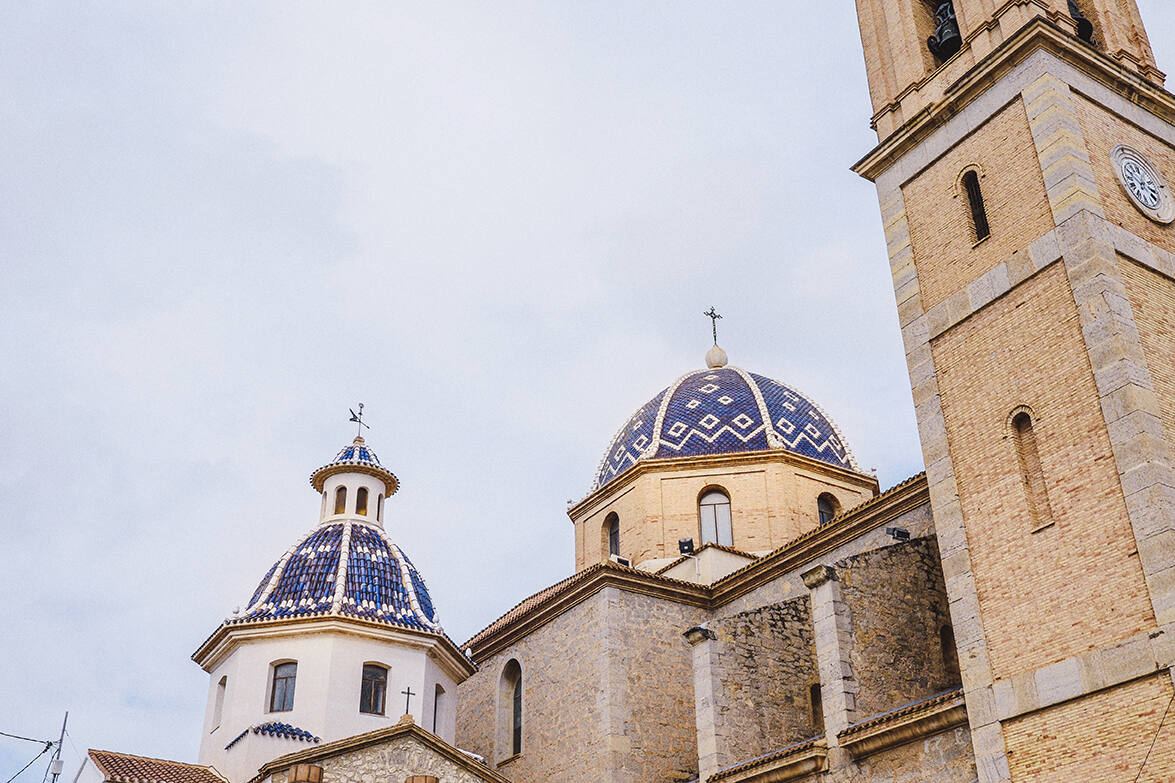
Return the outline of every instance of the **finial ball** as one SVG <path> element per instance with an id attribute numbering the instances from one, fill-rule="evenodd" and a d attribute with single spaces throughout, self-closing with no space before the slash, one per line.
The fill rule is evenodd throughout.
<path id="1" fill-rule="evenodd" d="M 728 357 L 725 351 L 717 345 L 714 345 L 706 354 L 705 360 L 708 367 L 712 369 L 726 366 L 728 362 Z"/>

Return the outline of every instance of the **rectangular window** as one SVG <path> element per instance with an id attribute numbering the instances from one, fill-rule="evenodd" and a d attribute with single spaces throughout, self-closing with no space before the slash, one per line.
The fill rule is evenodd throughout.
<path id="1" fill-rule="evenodd" d="M 385 714 L 385 703 L 387 679 L 387 669 L 378 665 L 369 664 L 363 666 L 362 675 L 360 710 L 361 713 L 381 715 Z"/>
<path id="2" fill-rule="evenodd" d="M 293 662 L 276 665 L 273 670 L 273 685 L 271 693 L 270 711 L 276 712 L 281 711 L 288 711 L 293 710 L 297 665 Z"/>

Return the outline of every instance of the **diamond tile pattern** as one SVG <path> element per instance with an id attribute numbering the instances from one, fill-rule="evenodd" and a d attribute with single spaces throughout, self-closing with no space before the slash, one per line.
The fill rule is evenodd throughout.
<path id="1" fill-rule="evenodd" d="M 641 458 L 643 451 L 652 440 L 655 421 L 662 398 L 668 389 L 661 392 L 639 409 L 616 435 L 602 461 L 597 478 L 596 486 L 602 486 L 631 467 Z"/>
<path id="2" fill-rule="evenodd" d="M 772 430 L 786 450 L 848 469 L 856 470 L 851 453 L 834 424 L 807 398 L 778 381 L 730 367 L 692 372 L 641 407 L 614 439 L 602 461 L 593 490 L 603 487 L 637 463 L 649 451 L 657 458 L 760 451 L 773 449 L 767 431 Z M 655 432 L 657 415 L 667 394 L 668 399 L 659 431 Z M 756 392 L 762 397 L 769 419 L 765 422 Z M 755 389 L 745 379 L 750 377 Z"/>

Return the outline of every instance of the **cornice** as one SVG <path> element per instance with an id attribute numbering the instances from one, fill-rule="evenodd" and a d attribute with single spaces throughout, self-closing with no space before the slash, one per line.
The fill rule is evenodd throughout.
<path id="1" fill-rule="evenodd" d="M 476 668 L 448 636 L 345 616 L 324 614 L 265 620 L 225 621 L 190 657 L 207 672 L 211 672 L 237 644 L 250 640 L 280 637 L 292 634 L 343 633 L 435 652 L 438 663 L 460 683 L 476 672 Z"/>
<path id="2" fill-rule="evenodd" d="M 614 500 L 634 485 L 636 480 L 649 473 L 668 473 L 724 467 L 738 467 L 768 463 L 785 463 L 828 475 L 849 483 L 877 490 L 878 484 L 876 477 L 833 465 L 829 463 L 782 449 L 692 456 L 687 457 L 675 456 L 641 460 L 615 479 L 591 493 L 567 509 L 567 515 L 573 522 L 577 519 L 588 516 Z"/>
<path id="3" fill-rule="evenodd" d="M 708 778 L 706 783 L 717 783 L 722 780 L 728 783 L 779 783 L 796 779 L 827 770 L 827 745 L 822 736 L 795 744 L 719 771 Z"/>
<path id="4" fill-rule="evenodd" d="M 848 750 L 851 756 L 856 760 L 893 747 L 930 736 L 967 723 L 967 711 L 962 689 L 957 689 L 924 699 L 854 725 L 842 731 L 838 736 L 839 744 Z"/>
<path id="5" fill-rule="evenodd" d="M 609 561 L 594 565 L 525 599 L 472 637 L 462 647 L 470 650 L 473 662 L 480 663 L 523 638 L 606 587 L 613 587 L 633 593 L 652 596 L 712 610 L 822 555 L 910 510 L 929 504 L 927 479 L 923 472 L 843 513 L 828 523 L 801 536 L 708 586 L 656 575 Z"/>
<path id="6" fill-rule="evenodd" d="M 448 760 L 457 764 L 486 780 L 496 783 L 509 783 L 508 779 L 488 767 L 477 762 L 468 755 L 412 722 L 403 719 L 394 726 L 379 729 L 281 756 L 263 765 L 250 783 L 257 783 L 274 774 L 299 764 L 315 762 L 403 737 L 412 737 Z"/>
<path id="7" fill-rule="evenodd" d="M 887 169 L 948 120 L 961 112 L 999 79 L 1037 50 L 1046 50 L 1078 68 L 1096 80 L 1167 121 L 1175 125 L 1175 97 L 1160 86 L 1131 71 L 1109 56 L 1083 43 L 1061 27 L 1043 17 L 1036 17 L 948 86 L 942 99 L 919 111 L 853 166 L 852 171 L 873 182 Z"/>

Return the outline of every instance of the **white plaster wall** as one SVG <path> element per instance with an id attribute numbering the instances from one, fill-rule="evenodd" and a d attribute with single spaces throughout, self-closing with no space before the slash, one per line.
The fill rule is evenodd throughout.
<path id="1" fill-rule="evenodd" d="M 431 729 L 432 694 L 438 681 L 455 699 L 457 686 L 428 657 L 427 650 L 335 631 L 324 631 L 245 641 L 234 649 L 211 673 L 199 762 L 213 765 L 235 783 L 250 779 L 262 764 L 278 756 L 305 747 L 305 743 L 251 735 L 226 751 L 223 747 L 248 728 L 270 721 L 285 722 L 310 732 L 326 742 L 392 725 L 403 715 L 405 697 L 400 692 L 412 686 L 412 711 L 419 725 Z M 384 716 L 359 713 L 362 668 L 365 663 L 377 663 L 389 667 L 386 707 Z M 298 664 L 293 710 L 281 712 L 268 712 L 272 663 L 294 659 Z M 227 674 L 228 680 L 220 726 L 212 725 L 217 682 Z M 455 718 L 449 720 L 441 736 L 451 742 L 455 733 Z"/>
<path id="2" fill-rule="evenodd" d="M 340 521 L 348 518 L 365 521 L 369 524 L 383 527 L 383 520 L 377 519 L 378 497 L 386 491 L 385 483 L 377 477 L 359 473 L 340 473 L 327 478 L 324 482 L 325 503 L 322 504 L 320 523 Z M 369 496 L 366 516 L 355 514 L 357 490 L 361 487 L 367 488 Z M 345 511 L 341 514 L 334 514 L 336 491 L 339 486 L 346 486 L 347 492 Z M 387 514 L 388 497 L 384 497 L 384 519 Z"/>

